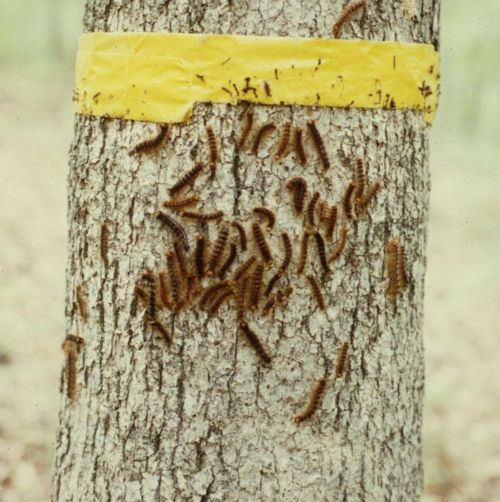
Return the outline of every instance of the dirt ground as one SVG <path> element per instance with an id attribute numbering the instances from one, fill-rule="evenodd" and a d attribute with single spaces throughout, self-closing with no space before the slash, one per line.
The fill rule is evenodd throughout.
<path id="1" fill-rule="evenodd" d="M 59 374 L 63 359 L 60 347 L 64 334 L 64 277 L 66 237 L 66 189 L 67 153 L 72 133 L 70 84 L 12 76 L 0 81 L 0 171 L 2 191 L 0 202 L 0 354 L 0 499 L 4 502 L 33 502 L 49 500 L 50 476 L 59 398 Z M 497 156 L 486 147 L 449 140 L 443 141 L 439 132 L 433 133 L 432 164 L 432 202 L 426 295 L 425 339 L 426 346 L 427 378 L 424 436 L 425 501 L 500 501 L 500 414 L 498 358 L 500 342 L 500 221 L 497 204 L 500 175 Z"/>

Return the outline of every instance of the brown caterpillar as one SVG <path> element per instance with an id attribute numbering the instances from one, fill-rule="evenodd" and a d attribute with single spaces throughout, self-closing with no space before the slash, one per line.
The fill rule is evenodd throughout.
<path id="1" fill-rule="evenodd" d="M 211 173 L 212 177 L 215 176 L 216 166 L 217 168 L 217 163 L 219 159 L 219 155 L 216 136 L 212 126 L 208 125 L 206 128 L 208 138 L 209 160 L 209 165 L 211 169 Z"/>
<path id="2" fill-rule="evenodd" d="M 156 318 L 152 320 L 151 319 L 150 326 L 161 334 L 164 340 L 167 344 L 167 345 L 171 345 L 172 337 L 171 333 L 167 329 L 162 322 Z"/>
<path id="3" fill-rule="evenodd" d="M 269 281 L 264 293 L 264 296 L 267 297 L 269 296 L 277 281 L 280 279 L 281 275 L 280 273 L 276 273 Z"/>
<path id="4" fill-rule="evenodd" d="M 354 193 L 354 200 L 356 201 L 361 198 L 364 192 L 366 183 L 366 179 L 364 170 L 363 161 L 361 158 L 357 158 L 356 161 L 354 176 L 354 182 L 355 186 Z"/>
<path id="5" fill-rule="evenodd" d="M 302 134 L 303 134 L 302 128 L 295 128 L 294 133 L 294 140 L 293 147 L 294 145 L 294 150 L 297 156 L 297 159 L 303 167 L 307 162 L 307 158 L 304 147 Z"/>
<path id="6" fill-rule="evenodd" d="M 179 192 L 185 187 L 190 184 L 194 182 L 205 166 L 201 163 L 196 163 L 194 167 L 181 176 L 181 177 L 167 192 L 172 196 Z"/>
<path id="7" fill-rule="evenodd" d="M 279 274 L 281 275 L 285 273 L 292 259 L 292 245 L 289 237 L 287 233 L 284 231 L 281 235 L 283 243 L 285 253 L 284 257 L 283 262 L 279 269 Z"/>
<path id="8" fill-rule="evenodd" d="M 252 311 L 257 310 L 259 302 L 262 288 L 262 284 L 264 272 L 264 266 L 262 263 L 258 263 L 253 273 L 250 286 L 249 299 L 249 306 Z"/>
<path id="9" fill-rule="evenodd" d="M 325 273 L 331 272 L 329 267 L 328 262 L 326 255 L 325 244 L 325 243 L 323 238 L 319 232 L 315 232 L 314 235 L 315 238 L 318 255 L 321 265 Z"/>
<path id="10" fill-rule="evenodd" d="M 310 226 L 315 226 L 315 210 L 316 204 L 320 196 L 320 192 L 315 192 L 312 197 L 308 205 L 307 212 L 307 220 Z"/>
<path id="11" fill-rule="evenodd" d="M 324 299 L 318 284 L 316 280 L 313 276 L 309 275 L 306 275 L 307 279 L 310 285 L 313 295 L 320 310 L 324 311 L 326 307 L 325 304 Z"/>
<path id="12" fill-rule="evenodd" d="M 147 316 L 150 321 L 155 319 L 157 315 L 157 306 L 158 302 L 157 293 L 156 280 L 149 283 L 148 300 L 147 310 L 146 312 Z"/>
<path id="13" fill-rule="evenodd" d="M 356 1 L 349 4 L 342 10 L 337 20 L 334 24 L 332 28 L 333 37 L 337 38 L 339 37 L 341 30 L 343 26 L 354 14 L 358 10 L 362 8 L 366 8 L 367 2 L 366 0 L 359 0 L 361 1 Z"/>
<path id="14" fill-rule="evenodd" d="M 270 364 L 272 359 L 267 350 L 255 332 L 250 328 L 246 322 L 240 322 L 239 329 L 245 336 L 250 345 L 254 348 L 255 351 L 266 364 Z"/>
<path id="15" fill-rule="evenodd" d="M 276 127 L 273 122 L 269 122 L 260 127 L 255 136 L 251 151 L 253 155 L 258 155 L 259 147 L 265 135 L 270 133 L 276 129 Z"/>
<path id="16" fill-rule="evenodd" d="M 245 275 L 250 269 L 253 265 L 256 260 L 256 256 L 251 256 L 251 257 L 238 267 L 233 277 L 233 281 L 237 281 Z"/>
<path id="17" fill-rule="evenodd" d="M 108 251 L 109 235 L 109 231 L 107 223 L 102 223 L 101 227 L 100 238 L 100 255 L 103 262 L 106 268 L 108 265 Z"/>
<path id="18" fill-rule="evenodd" d="M 76 369 L 77 347 L 76 342 L 70 339 L 68 334 L 63 344 L 63 350 L 66 356 L 66 368 L 67 390 L 67 396 L 69 400 L 74 401 L 76 394 L 76 384 L 77 374 Z"/>
<path id="19" fill-rule="evenodd" d="M 274 160 L 280 160 L 286 151 L 290 141 L 291 132 L 292 124 L 291 122 L 286 122 L 283 127 L 282 134 L 278 143 L 274 156 Z"/>
<path id="20" fill-rule="evenodd" d="M 229 289 L 221 294 L 220 296 L 215 299 L 208 311 L 209 315 L 211 316 L 215 315 L 224 302 L 230 298 L 233 294 L 233 293 L 232 289 Z"/>
<path id="21" fill-rule="evenodd" d="M 190 273 L 186 279 L 186 301 L 189 303 L 198 293 L 198 278 L 196 274 L 194 273 Z"/>
<path id="22" fill-rule="evenodd" d="M 237 255 L 237 247 L 236 245 L 233 241 L 230 245 L 230 251 L 228 256 L 217 274 L 219 279 L 222 280 L 224 279 L 225 275 L 233 263 Z"/>
<path id="23" fill-rule="evenodd" d="M 199 196 L 195 194 L 195 195 L 181 199 L 171 199 L 163 202 L 162 205 L 164 208 L 178 209 L 195 204 L 200 200 Z"/>
<path id="24" fill-rule="evenodd" d="M 256 207 L 252 210 L 254 214 L 263 216 L 266 219 L 268 228 L 272 230 L 275 224 L 276 218 L 275 213 L 271 210 L 269 208 L 263 207 Z"/>
<path id="25" fill-rule="evenodd" d="M 322 165 L 325 170 L 330 169 L 330 162 L 321 136 L 318 130 L 314 121 L 311 120 L 307 122 L 307 126 L 313 140 L 313 144 L 314 144 L 318 153 Z"/>
<path id="26" fill-rule="evenodd" d="M 166 273 L 163 271 L 159 273 L 159 298 L 162 305 L 166 308 L 171 308 L 171 304 L 168 287 Z"/>
<path id="27" fill-rule="evenodd" d="M 177 262 L 179 267 L 180 273 L 183 278 L 187 277 L 189 273 L 188 266 L 186 262 L 186 258 L 178 240 L 174 240 L 173 244 Z"/>
<path id="28" fill-rule="evenodd" d="M 204 236 L 198 235 L 196 239 L 195 257 L 194 258 L 197 278 L 202 279 L 205 275 L 205 255 L 206 241 Z"/>
<path id="29" fill-rule="evenodd" d="M 323 400 L 326 389 L 327 383 L 327 379 L 324 377 L 316 381 L 310 393 L 309 399 L 308 403 L 304 409 L 294 417 L 294 421 L 297 425 L 308 419 L 314 415 L 321 405 Z"/>
<path id="30" fill-rule="evenodd" d="M 223 217 L 224 215 L 223 211 L 217 211 L 206 213 L 204 213 L 186 210 L 181 213 L 181 216 L 189 219 L 193 219 L 205 222 L 210 221 L 217 220 Z"/>
<path id="31" fill-rule="evenodd" d="M 390 299 L 394 301 L 396 298 L 398 293 L 398 289 L 397 266 L 396 259 L 398 244 L 398 240 L 389 240 L 386 246 L 386 266 L 388 281 L 387 294 Z"/>
<path id="32" fill-rule="evenodd" d="M 260 226 L 258 223 L 252 223 L 252 230 L 253 236 L 262 257 L 267 264 L 269 264 L 273 261 L 270 249 Z"/>
<path id="33" fill-rule="evenodd" d="M 175 308 L 178 308 L 180 300 L 180 283 L 177 271 L 175 260 L 175 253 L 171 251 L 172 252 L 167 253 L 167 267 L 169 275 L 171 287 L 172 297 L 173 303 Z"/>
<path id="34" fill-rule="evenodd" d="M 304 206 L 305 197 L 307 192 L 307 183 L 303 178 L 299 177 L 294 177 L 287 182 L 286 187 L 292 193 L 293 197 L 293 205 L 295 210 L 297 214 L 301 214 Z"/>
<path id="35" fill-rule="evenodd" d="M 399 242 L 397 247 L 396 254 L 396 259 L 397 281 L 398 289 L 401 294 L 405 288 L 407 284 L 405 268 L 405 257 L 403 245 Z"/>
<path id="36" fill-rule="evenodd" d="M 328 216 L 326 224 L 326 236 L 328 240 L 332 239 L 336 224 L 337 220 L 337 209 L 336 205 L 332 205 L 328 214 Z"/>
<path id="37" fill-rule="evenodd" d="M 205 308 L 208 302 L 214 298 L 215 294 L 230 287 L 230 281 L 222 281 L 206 288 L 203 293 L 200 299 L 199 305 L 203 308 Z"/>
<path id="38" fill-rule="evenodd" d="M 242 129 L 240 137 L 237 145 L 239 149 L 243 149 L 244 146 L 250 133 L 253 126 L 253 123 L 254 115 L 252 110 L 248 110 L 246 114 L 246 123 L 244 127 Z"/>
<path id="39" fill-rule="evenodd" d="M 336 243 L 333 251 L 329 258 L 328 262 L 334 261 L 339 258 L 345 246 L 347 238 L 347 228 L 346 226 L 342 226 L 340 230 L 340 234 L 339 238 Z"/>
<path id="40" fill-rule="evenodd" d="M 240 246 L 242 251 L 246 251 L 247 247 L 247 239 L 246 232 L 243 225 L 239 222 L 237 221 L 233 221 L 232 224 L 237 230 L 239 234 L 240 242 Z"/>
<path id="41" fill-rule="evenodd" d="M 187 234 L 183 226 L 176 220 L 169 215 L 161 211 L 157 211 L 157 217 L 162 223 L 166 225 L 169 230 L 171 230 L 175 237 L 177 237 L 182 243 L 186 251 L 190 250 L 189 249 L 189 244 Z"/>
<path id="42" fill-rule="evenodd" d="M 229 228 L 225 225 L 220 231 L 216 240 L 214 244 L 212 252 L 209 260 L 207 272 L 207 276 L 211 277 L 214 273 L 219 264 L 226 246 L 227 241 L 229 234 Z"/>
<path id="43" fill-rule="evenodd" d="M 299 264 L 297 270 L 297 274 L 300 275 L 304 272 L 308 254 L 308 246 L 310 233 L 306 229 L 303 234 L 303 235 L 301 243 L 301 250 L 299 260 Z"/>
<path id="44" fill-rule="evenodd" d="M 352 198 L 355 185 L 352 181 L 348 186 L 344 194 L 342 201 L 342 205 L 344 216 L 350 221 L 353 217 L 353 202 Z"/>
<path id="45" fill-rule="evenodd" d="M 369 204 L 376 196 L 380 190 L 381 186 L 380 182 L 377 181 L 368 189 L 365 195 L 356 201 L 356 212 L 358 216 L 363 214 Z"/>
<path id="46" fill-rule="evenodd" d="M 338 353 L 335 372 L 335 378 L 340 378 L 344 375 L 347 359 L 349 344 L 348 342 L 344 342 L 341 347 Z"/>
<path id="47" fill-rule="evenodd" d="M 271 312 L 274 308 L 276 303 L 276 297 L 273 295 L 267 302 L 264 306 L 263 309 L 263 315 L 267 317 Z"/>
<path id="48" fill-rule="evenodd" d="M 248 283 L 248 277 L 246 276 L 237 284 L 236 297 L 236 316 L 238 321 L 243 321 L 245 317 L 246 309 L 246 304 L 245 300 Z"/>
<path id="49" fill-rule="evenodd" d="M 79 283 L 76 287 L 76 299 L 80 314 L 85 323 L 88 319 L 88 309 L 86 301 L 84 297 L 82 286 Z"/>
<path id="50" fill-rule="evenodd" d="M 166 124 L 157 124 L 157 133 L 151 137 L 141 142 L 132 148 L 130 151 L 131 154 L 138 153 L 142 153 L 156 149 L 169 139 L 170 133 L 170 127 Z"/>

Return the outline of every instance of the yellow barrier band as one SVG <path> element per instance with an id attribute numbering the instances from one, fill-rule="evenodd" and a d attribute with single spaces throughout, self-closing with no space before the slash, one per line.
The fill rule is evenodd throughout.
<path id="1" fill-rule="evenodd" d="M 260 104 L 399 109 L 421 110 L 427 122 L 432 123 L 438 105 L 439 83 L 438 54 L 431 45 L 357 40 L 313 39 L 204 34 L 127 33 L 88 33 L 81 36 L 76 65 L 76 112 L 83 114 L 165 123 L 177 123 L 189 120 L 194 104 L 199 102 L 234 103 L 244 100 Z"/>

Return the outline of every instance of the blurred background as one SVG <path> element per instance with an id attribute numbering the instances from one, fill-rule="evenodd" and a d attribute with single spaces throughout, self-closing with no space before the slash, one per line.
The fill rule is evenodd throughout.
<path id="1" fill-rule="evenodd" d="M 500 183 L 500 2 L 496 0 L 458 1 L 442 0 L 442 102 L 431 137 L 432 194 L 425 315 L 426 373 L 427 380 L 424 425 L 425 501 L 500 501 L 500 216 L 499 205 Z M 0 198 L 0 375 L 0 502 L 49 501 L 51 467 L 59 400 L 59 375 L 62 359 L 60 346 L 64 332 L 64 271 L 66 255 L 66 190 L 67 154 L 72 137 L 73 121 L 72 107 L 73 63 L 81 25 L 83 0 L 0 0 L 0 171 L 2 192 Z"/>

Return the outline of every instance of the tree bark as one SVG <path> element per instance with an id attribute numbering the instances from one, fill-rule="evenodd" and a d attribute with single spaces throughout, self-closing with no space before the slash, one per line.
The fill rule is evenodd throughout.
<path id="1" fill-rule="evenodd" d="M 173 127 L 169 144 L 149 155 L 130 156 L 129 149 L 153 130 L 152 124 L 83 116 L 77 116 L 69 169 L 69 248 L 67 272 L 67 332 L 79 335 L 84 341 L 76 357 L 76 398 L 67 397 L 66 359 L 61 378 L 63 393 L 53 481 L 54 501 L 123 501 L 419 500 L 422 485 L 421 429 L 424 376 L 422 337 L 422 316 L 429 187 L 429 129 L 419 112 L 401 111 L 255 106 L 255 122 L 302 125 L 314 118 L 323 137 L 332 166 L 325 174 L 308 144 L 309 163 L 304 168 L 289 154 L 281 163 L 272 159 L 275 138 L 264 143 L 258 156 L 235 148 L 243 105 L 198 105 L 189 124 Z M 145 311 L 138 307 L 133 288 L 143 269 L 165 269 L 165 249 L 171 245 L 170 235 L 161 228 L 154 215 L 178 175 L 206 155 L 206 124 L 212 124 L 221 142 L 221 158 L 214 180 L 204 175 L 196 185 L 205 209 L 223 209 L 229 221 L 238 219 L 250 224 L 252 207 L 264 204 L 277 212 L 277 224 L 269 238 L 275 255 L 282 257 L 281 231 L 288 231 L 294 244 L 295 270 L 302 225 L 292 210 L 285 182 L 294 175 L 306 178 L 310 194 L 317 190 L 331 203 L 339 201 L 352 177 L 353 159 L 361 157 L 368 167 L 368 182 L 380 181 L 383 189 L 357 224 L 349 223 L 348 245 L 322 285 L 327 308 L 319 311 L 304 279 L 291 273 L 282 282 L 295 288 L 287 305 L 270 319 L 257 315 L 250 321 L 273 355 L 272 367 L 263 365 L 237 332 L 233 312 L 225 306 L 211 319 L 196 306 L 164 318 L 173 334 L 172 347 L 155 338 L 144 322 Z M 148 31 L 205 32 L 327 38 L 344 2 L 303 0 L 215 1 L 87 0 L 85 31 Z M 343 37 L 437 44 L 439 0 L 414 0 L 414 15 L 405 13 L 400 2 L 370 1 L 367 11 L 345 26 Z M 347 374 L 330 385 L 314 418 L 297 426 L 292 419 L 303 407 L 313 383 L 334 367 L 337 352 L 345 340 L 351 344 Z M 404 243 L 409 286 L 394 304 L 386 297 L 385 245 L 393 237 Z M 221 225 L 199 227 L 187 223 L 191 244 L 200 229 L 213 242 Z M 105 221 L 110 232 L 106 265 L 100 256 L 101 226 Z M 76 296 L 78 284 L 88 307 L 88 321 L 83 321 Z M 315 245 L 312 240 L 310 254 L 316 271 Z"/>

